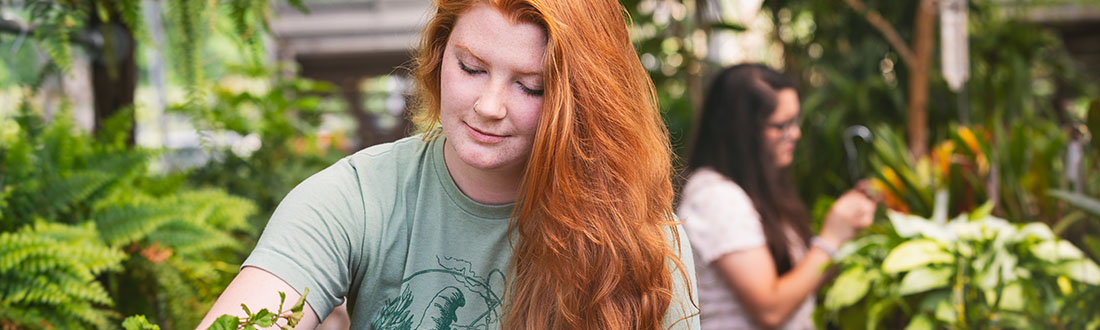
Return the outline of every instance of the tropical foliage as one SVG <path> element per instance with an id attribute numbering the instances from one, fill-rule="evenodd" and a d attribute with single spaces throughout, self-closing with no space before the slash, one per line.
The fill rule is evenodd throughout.
<path id="1" fill-rule="evenodd" d="M 800 80 L 804 124 L 793 168 L 804 200 L 813 203 L 819 199 L 838 195 L 879 169 L 866 167 L 872 146 L 859 140 L 853 141 L 855 154 L 850 155 L 843 146 L 853 138 L 845 134 L 852 125 L 864 125 L 876 130 L 885 126 L 905 140 L 911 68 L 905 65 L 899 52 L 882 33 L 868 22 L 866 11 L 857 11 L 838 1 L 808 0 L 767 0 L 764 6 L 777 27 L 776 39 L 783 45 L 784 70 Z M 973 0 L 969 3 L 971 78 L 964 93 L 951 91 L 941 75 L 938 60 L 929 68 L 927 116 L 928 144 L 952 139 L 957 125 L 969 126 L 977 132 L 982 128 L 992 135 L 999 130 L 1011 137 L 1016 127 L 1044 140 L 1062 139 L 1063 146 L 1083 122 L 1084 103 L 1100 96 L 1095 78 L 1082 77 L 1054 32 L 1035 23 L 1015 19 L 1004 6 L 1043 6 L 1043 2 L 1021 1 L 1000 2 Z M 911 39 L 915 34 L 914 14 L 920 1 L 867 1 L 866 6 L 891 25 L 902 38 Z M 860 165 L 857 171 L 850 170 L 849 157 L 855 157 Z M 897 150 L 911 150 L 907 141 Z M 1035 161 L 1053 164 L 1054 158 Z"/>
<path id="2" fill-rule="evenodd" d="M 197 186 L 223 187 L 231 193 L 255 201 L 261 211 L 252 218 L 253 230 L 261 229 L 280 200 L 298 183 L 344 156 L 349 143 L 342 134 L 322 128 L 325 116 L 342 112 L 344 104 L 332 97 L 335 87 L 330 84 L 307 79 L 279 76 L 280 67 L 246 65 L 228 68 L 229 74 L 211 88 L 211 97 L 201 105 L 202 111 L 194 111 L 194 108 L 179 107 L 174 110 L 187 115 L 209 132 L 231 132 L 243 138 L 238 144 L 219 146 L 210 144 L 204 145 L 204 152 L 211 154 L 212 161 L 191 171 L 187 180 Z"/>
<path id="3" fill-rule="evenodd" d="M 100 0 L 78 1 L 30 0 L 22 2 L 35 38 L 47 52 L 52 60 L 51 65 L 55 65 L 65 71 L 70 69 L 73 61 L 74 43 L 100 53 L 95 56 L 118 56 L 122 53 L 133 50 L 134 37 L 140 42 L 148 41 L 142 10 L 142 0 Z M 170 24 L 169 43 L 183 82 L 193 97 L 200 97 L 205 65 L 200 59 L 206 38 L 211 32 L 231 34 L 240 43 L 256 63 L 261 62 L 263 54 L 262 39 L 268 28 L 267 19 L 272 14 L 271 2 L 260 0 L 207 1 L 203 0 L 171 0 L 165 2 L 164 14 Z M 289 4 L 306 12 L 301 0 L 286 0 Z M 213 23 L 223 17 L 232 22 L 229 26 Z M 89 31 L 100 36 L 101 41 L 87 35 Z M 107 63 L 116 63 L 118 59 L 105 59 Z"/>
<path id="4" fill-rule="evenodd" d="M 889 223 L 875 225 L 873 232 L 845 246 L 840 253 L 839 265 L 844 270 L 826 290 L 824 302 L 818 313 L 819 324 L 831 320 L 844 329 L 928 329 L 941 328 L 964 329 L 1014 328 L 1025 329 L 1092 329 L 1100 326 L 1100 315 L 1088 312 L 1090 301 L 1100 283 L 1100 267 L 1069 242 L 1058 238 L 1048 226 L 1039 222 L 1015 224 L 990 215 L 993 205 L 988 203 L 971 213 L 962 214 L 949 222 L 888 211 Z"/>
<path id="5" fill-rule="evenodd" d="M 59 1 L 31 0 L 12 13 L 4 12 L 3 20 L 19 17 L 26 21 L 23 32 L 34 32 L 26 44 L 48 51 L 49 59 L 43 67 L 26 55 L 4 61 L 18 75 L 1 77 L 4 87 L 22 94 L 20 109 L 0 109 L 0 289 L 0 328 L 116 328 L 122 315 L 143 314 L 144 323 L 153 322 L 168 329 L 193 327 L 228 283 L 277 201 L 300 180 L 333 162 L 343 142 L 338 135 L 319 132 L 323 116 L 340 108 L 328 97 L 333 87 L 308 80 L 282 77 L 283 67 L 266 66 L 262 42 L 272 9 L 269 1 L 241 0 L 213 2 L 202 0 L 176 0 L 163 2 L 171 84 L 182 85 L 186 95 L 173 109 L 191 118 L 199 129 L 203 147 L 212 160 L 194 170 L 168 163 L 178 150 L 142 150 L 132 144 L 133 101 L 102 110 L 97 102 L 95 136 L 78 130 L 67 110 L 44 116 L 34 105 L 39 88 L 47 77 L 69 73 L 79 51 L 89 54 L 93 66 L 107 64 L 112 82 L 102 83 L 95 76 L 93 85 L 116 93 L 128 87 L 116 79 L 138 62 L 121 60 L 138 47 L 156 47 L 142 18 L 143 1 Z M 229 35 L 246 59 L 239 67 L 201 60 L 214 34 Z M 212 135 L 232 132 L 256 143 L 224 147 L 211 141 Z M 1 40 L 20 54 L 27 54 L 31 46 L 20 47 L 22 38 Z M 229 77 L 212 83 L 210 72 Z M 301 1 L 289 0 L 301 9 Z M 111 119 L 99 121 L 105 112 Z"/>
<path id="6" fill-rule="evenodd" d="M 242 252 L 241 237 L 248 228 L 247 218 L 256 211 L 254 204 L 216 189 L 195 189 L 185 186 L 182 177 L 151 175 L 146 169 L 153 152 L 125 147 L 125 113 L 112 121 L 121 124 L 93 139 L 79 131 L 65 113 L 47 124 L 26 104 L 17 118 L 3 120 L 3 142 L 0 147 L 0 230 L 0 324 L 13 327 L 112 328 L 119 316 L 140 313 L 154 315 L 165 326 L 196 324 L 208 305 L 237 269 L 236 264 L 219 261 L 235 259 Z"/>

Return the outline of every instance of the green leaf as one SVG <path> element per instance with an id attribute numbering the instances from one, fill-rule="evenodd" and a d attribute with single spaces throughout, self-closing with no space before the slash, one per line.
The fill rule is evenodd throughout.
<path id="1" fill-rule="evenodd" d="M 991 215 L 995 205 L 993 200 L 989 200 L 973 211 L 969 215 L 969 220 L 974 220 L 983 219 Z"/>
<path id="2" fill-rule="evenodd" d="M 887 315 L 892 315 L 895 310 L 899 300 L 893 299 L 877 300 L 869 309 L 869 310 L 866 322 L 866 329 L 871 330 L 878 329 L 883 317 Z"/>
<path id="3" fill-rule="evenodd" d="M 1040 329 L 1048 325 L 1041 322 L 1037 324 L 1021 314 L 1015 313 L 998 313 L 994 315 L 998 321 L 1000 328 L 1007 329 Z M 1093 327 L 1084 327 L 1087 329 L 1096 329 Z"/>
<path id="4" fill-rule="evenodd" d="M 1084 255 L 1078 248 L 1068 241 L 1064 240 L 1053 240 L 1051 241 L 1044 241 L 1034 245 L 1030 249 L 1035 256 L 1043 260 L 1050 262 L 1055 262 L 1072 259 L 1079 259 L 1084 258 Z"/>
<path id="5" fill-rule="evenodd" d="M 1100 266 L 1091 260 L 1085 259 L 1079 259 L 1047 267 L 1046 270 L 1052 274 L 1065 276 L 1076 281 L 1093 285 L 1100 285 Z"/>
<path id="6" fill-rule="evenodd" d="M 855 303 L 865 296 L 870 286 L 870 277 L 864 268 L 857 266 L 847 270 L 837 277 L 833 285 L 826 294 L 825 301 L 825 307 L 826 309 L 835 311 L 851 305 Z"/>
<path id="7" fill-rule="evenodd" d="M 902 280 L 899 289 L 899 294 L 906 295 L 923 292 L 934 289 L 945 287 L 949 284 L 951 278 L 955 270 L 949 267 L 945 268 L 931 268 L 921 267 L 913 270 L 906 274 Z"/>
<path id="8" fill-rule="evenodd" d="M 889 209 L 887 213 L 888 218 L 899 236 L 910 238 L 919 235 L 939 241 L 944 242 L 949 242 L 954 241 L 953 235 L 948 231 L 946 226 L 939 225 L 925 218 L 916 215 L 900 213 Z"/>
<path id="9" fill-rule="evenodd" d="M 1096 256 L 1100 256 L 1100 236 L 1086 236 L 1083 240 L 1086 248 L 1092 255 Z"/>
<path id="10" fill-rule="evenodd" d="M 223 315 L 218 317 L 215 321 L 207 330 L 236 330 L 240 324 L 240 320 L 237 316 L 229 315 Z"/>
<path id="11" fill-rule="evenodd" d="M 863 250 L 868 247 L 884 245 L 888 243 L 888 238 L 881 235 L 869 235 L 853 240 L 849 241 L 841 246 L 838 250 L 836 256 L 836 260 L 842 260 L 852 255 L 866 253 Z"/>
<path id="12" fill-rule="evenodd" d="M 957 323 L 957 316 L 952 303 L 946 299 L 939 301 L 934 312 L 934 314 L 936 319 L 945 323 L 952 324 Z"/>
<path id="13" fill-rule="evenodd" d="M 1040 222 L 1033 222 L 1025 225 L 1017 232 L 1011 240 L 1011 242 L 1017 242 L 1026 240 L 1033 237 L 1039 240 L 1053 240 L 1057 238 L 1048 225 Z"/>
<path id="14" fill-rule="evenodd" d="M 279 291 L 280 301 L 279 307 L 278 308 L 278 312 L 281 314 L 283 310 L 283 303 L 284 305 L 286 295 L 285 292 Z"/>
<path id="15" fill-rule="evenodd" d="M 292 306 L 290 310 L 293 313 L 287 318 L 288 324 L 282 328 L 286 329 L 293 329 L 298 323 L 304 315 L 303 309 L 306 301 L 306 297 L 309 293 L 309 289 L 305 287 L 301 296 L 297 302 Z"/>
<path id="16" fill-rule="evenodd" d="M 1005 287 L 1002 292 L 1002 296 L 999 305 L 1000 308 L 1004 310 L 1017 311 L 1024 311 L 1025 305 L 1025 299 L 1023 293 L 1023 289 L 1019 282 L 1013 282 Z"/>
<path id="17" fill-rule="evenodd" d="M 894 248 L 887 256 L 883 262 L 882 269 L 888 273 L 894 274 L 906 271 L 929 264 L 950 263 L 954 261 L 954 256 L 943 249 L 940 244 L 935 241 L 927 239 L 920 239 L 905 242 Z"/>
<path id="18" fill-rule="evenodd" d="M 250 318 L 256 322 L 254 324 L 262 328 L 264 328 L 272 326 L 278 318 L 278 315 L 272 312 L 265 308 L 257 312 L 257 313 Z"/>
<path id="19" fill-rule="evenodd" d="M 746 27 L 740 24 L 729 22 L 720 22 L 714 23 L 709 25 L 710 29 L 715 30 L 724 30 L 736 32 L 740 32 L 747 31 Z"/>
<path id="20" fill-rule="evenodd" d="M 1061 236 L 1064 232 L 1070 228 L 1076 223 L 1081 220 L 1087 218 L 1087 213 L 1077 210 L 1075 210 L 1066 215 L 1061 219 L 1057 221 L 1052 229 L 1055 234 Z"/>
<path id="21" fill-rule="evenodd" d="M 123 321 L 122 325 L 124 329 L 129 330 L 160 330 L 159 326 L 154 324 L 150 324 L 144 315 L 135 315 L 127 318 Z"/>
<path id="22" fill-rule="evenodd" d="M 932 321 L 926 316 L 922 314 L 919 314 L 911 320 L 905 330 L 932 330 L 934 329 Z"/>
<path id="23" fill-rule="evenodd" d="M 1051 190 L 1047 192 L 1049 195 L 1062 200 L 1073 206 L 1081 209 L 1094 215 L 1100 216 L 1100 200 L 1078 193 L 1061 190 Z"/>

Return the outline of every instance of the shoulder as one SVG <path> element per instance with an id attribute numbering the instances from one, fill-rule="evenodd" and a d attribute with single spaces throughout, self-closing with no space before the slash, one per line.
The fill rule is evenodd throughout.
<path id="1" fill-rule="evenodd" d="M 416 181 L 423 173 L 423 169 L 428 167 L 429 155 L 436 143 L 442 143 L 441 139 L 426 141 L 419 134 L 392 142 L 375 145 L 361 150 L 343 159 L 336 165 L 345 169 L 352 177 L 344 178 L 346 182 L 355 182 L 366 198 L 383 198 L 401 191 L 398 186 L 405 182 Z"/>
<path id="2" fill-rule="evenodd" d="M 442 142 L 439 138 L 432 140 L 424 140 L 421 133 L 392 142 L 379 144 L 365 148 L 345 158 L 348 164 L 353 168 L 363 171 L 375 171 L 381 168 L 402 168 L 426 160 L 423 156 L 429 153 L 433 144 Z"/>
<path id="3" fill-rule="evenodd" d="M 725 210 L 745 212 L 744 208 L 754 213 L 756 212 L 751 199 L 739 185 L 727 177 L 708 167 L 702 167 L 690 173 L 683 189 L 680 207 L 681 211 L 688 209 L 697 210 L 709 213 L 716 212 L 722 212 L 714 208 Z"/>
<path id="4" fill-rule="evenodd" d="M 417 166 L 427 157 L 422 157 L 431 142 L 422 141 L 418 135 L 393 142 L 376 145 L 359 151 L 342 159 L 325 169 L 311 176 L 296 186 L 281 202 L 273 219 L 292 221 L 322 217 L 343 227 L 351 233 L 360 232 L 370 233 L 379 221 L 383 221 L 401 198 L 407 185 L 418 182 L 422 166 Z M 289 215 L 291 219 L 282 219 Z"/>
<path id="5" fill-rule="evenodd" d="M 384 186 L 381 181 L 392 181 L 394 176 L 399 171 L 410 167 L 423 158 L 418 156 L 426 151 L 429 143 L 421 140 L 419 135 L 392 142 L 380 144 L 369 147 L 341 159 L 327 168 L 311 176 L 297 186 L 287 198 L 296 197 L 306 197 L 294 193 L 305 189 L 305 196 L 322 196 L 333 197 L 332 194 L 343 194 L 347 197 L 361 197 L 372 187 Z M 384 189 L 389 192 L 393 189 Z"/>
<path id="6" fill-rule="evenodd" d="M 683 194 L 684 199 L 712 198 L 728 201 L 747 202 L 751 205 L 752 201 L 742 188 L 731 179 L 719 173 L 712 168 L 706 167 L 702 167 L 697 169 L 687 176 L 687 181 L 684 185 Z"/>
<path id="7" fill-rule="evenodd" d="M 712 170 L 704 168 L 692 173 L 685 187 L 677 213 L 689 238 L 695 253 L 704 264 L 708 264 L 726 253 L 757 247 L 766 244 L 759 215 L 748 195 L 733 181 Z"/>

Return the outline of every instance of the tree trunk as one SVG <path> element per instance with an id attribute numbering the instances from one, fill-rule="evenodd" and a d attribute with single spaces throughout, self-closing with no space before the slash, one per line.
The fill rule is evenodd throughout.
<path id="1" fill-rule="evenodd" d="M 92 82 L 94 101 L 94 132 L 99 133 L 103 128 L 106 120 L 133 106 L 137 79 L 134 52 L 135 39 L 132 32 L 126 25 L 121 23 L 121 17 L 116 13 L 112 13 L 111 22 L 100 22 L 97 15 L 90 15 L 92 19 L 90 29 L 105 36 L 103 46 L 98 54 L 93 54 L 92 67 Z M 126 143 L 132 147 L 135 142 L 135 121 L 133 111 L 130 115 L 130 126 Z"/>
<path id="2" fill-rule="evenodd" d="M 919 157 L 927 154 L 927 114 L 928 80 L 932 57 L 934 24 L 935 20 L 935 3 L 931 0 L 921 0 L 916 14 L 914 40 L 914 61 L 907 62 L 910 73 L 908 86 L 909 100 L 907 111 L 907 127 L 910 152 L 913 156 Z"/>

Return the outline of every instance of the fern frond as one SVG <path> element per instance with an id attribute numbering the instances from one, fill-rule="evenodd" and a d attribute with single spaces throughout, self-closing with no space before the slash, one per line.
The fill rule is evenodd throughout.
<path id="1" fill-rule="evenodd" d="M 172 212 L 174 208 L 164 206 L 161 202 L 146 200 L 138 200 L 132 202 L 115 204 L 96 212 L 93 216 L 103 240 L 110 246 L 116 247 L 131 242 L 141 240 L 154 231 L 160 226 L 178 216 Z"/>
<path id="2" fill-rule="evenodd" d="M 183 77 L 185 88 L 187 93 L 186 108 L 192 111 L 199 108 L 203 99 L 203 93 L 201 89 L 202 73 L 202 62 L 198 59 L 203 39 L 204 13 L 207 1 L 201 0 L 171 0 L 168 4 L 168 16 L 172 24 L 176 27 L 178 32 L 174 34 L 173 43 L 179 62 L 178 67 Z"/>
<path id="3" fill-rule="evenodd" d="M 143 15 L 141 7 L 141 0 L 112 0 L 113 4 L 123 23 L 127 25 L 134 35 L 135 40 L 149 40 L 145 29 Z"/>
<path id="4" fill-rule="evenodd" d="M 157 285 L 156 298 L 164 303 L 162 307 L 172 319 L 188 324 L 197 324 L 201 319 L 205 311 L 209 309 L 207 305 L 200 302 L 196 286 L 184 279 L 178 270 L 165 263 L 146 263 L 145 269 Z M 175 256 L 169 259 L 176 259 Z"/>
<path id="5" fill-rule="evenodd" d="M 232 273 L 228 274 L 224 272 L 215 265 L 204 259 L 189 259 L 181 257 L 182 258 L 172 258 L 166 263 L 178 272 L 185 278 L 189 280 L 199 291 L 215 297 L 218 293 L 208 289 L 220 290 L 222 288 L 205 285 L 224 275 L 236 274 L 237 268 L 233 266 Z"/>
<path id="6" fill-rule="evenodd" d="M 159 228 L 154 232 L 148 235 L 147 240 L 151 242 L 159 242 L 173 248 L 176 252 L 186 254 L 222 248 L 239 248 L 240 244 L 234 237 L 210 227 L 199 224 L 184 222 L 171 222 Z"/>
<path id="7" fill-rule="evenodd" d="M 231 195 L 221 189 L 204 189 L 181 193 L 178 197 L 178 204 L 183 205 L 201 206 L 210 208 L 206 212 L 198 213 L 189 221 L 197 223 L 204 223 L 221 230 L 246 230 L 250 228 L 248 218 L 257 212 L 257 206 L 251 200 Z"/>
<path id="8" fill-rule="evenodd" d="M 116 174 L 108 172 L 96 171 L 81 171 L 65 177 L 57 177 L 49 179 L 43 184 L 42 197 L 46 205 L 40 205 L 46 208 L 42 214 L 49 215 L 71 211 L 75 204 L 85 202 L 88 197 L 106 186 L 117 178 Z"/>
<path id="9" fill-rule="evenodd" d="M 35 39 L 39 41 L 40 45 L 46 52 L 54 63 L 66 73 L 71 69 L 72 61 L 72 52 L 70 44 L 70 35 L 73 31 L 75 20 L 74 16 L 61 11 L 46 11 L 46 15 L 42 16 L 40 23 L 35 27 Z"/>
<path id="10" fill-rule="evenodd" d="M 14 232 L 0 232 L 0 293 L 0 321 L 30 327 L 41 327 L 45 325 L 62 328 L 108 328 L 113 314 L 109 311 L 96 306 L 113 306 L 113 301 L 103 286 L 94 277 L 107 269 L 117 269 L 125 257 L 124 252 L 104 246 L 98 239 L 94 224 L 86 223 L 75 226 L 40 221 Z M 30 311 L 23 314 L 15 314 L 8 311 Z"/>
<path id="11" fill-rule="evenodd" d="M 266 18 L 266 14 L 269 9 L 268 2 L 264 0 L 232 0 L 229 4 L 228 15 L 233 24 L 236 35 L 236 39 L 249 51 L 250 58 L 254 65 L 261 65 L 264 53 L 262 35 L 267 32 Z"/>

